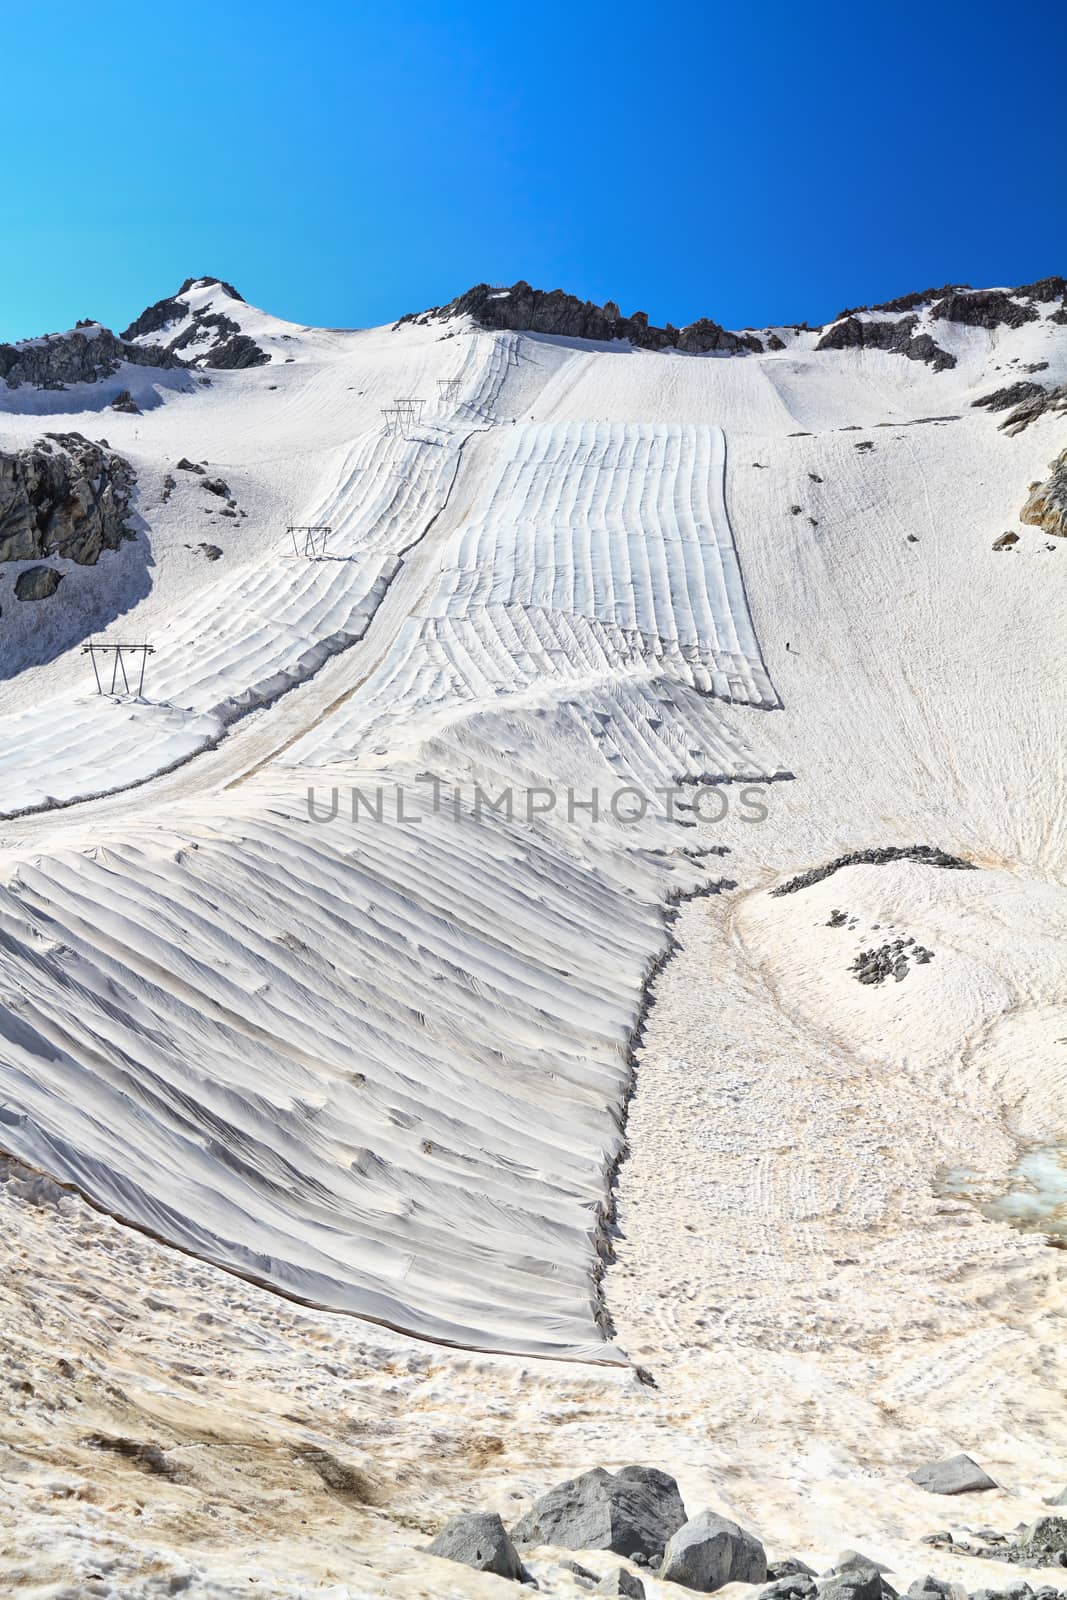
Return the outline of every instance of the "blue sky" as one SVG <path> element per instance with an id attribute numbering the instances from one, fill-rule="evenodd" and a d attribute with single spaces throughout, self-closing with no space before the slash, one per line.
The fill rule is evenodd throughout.
<path id="1" fill-rule="evenodd" d="M 361 327 L 450 298 L 474 282 L 528 280 L 681 324 L 705 313 L 730 326 L 829 317 L 843 307 L 947 281 L 1012 284 L 1067 269 L 1067 157 L 1062 87 L 1067 59 L 1067 7 L 1059 0 L 994 4 L 828 3 L 581 4 L 365 3 L 192 0 L 166 9 L 123 0 L 50 0 L 4 8 L 4 135 L 0 145 L 0 340 L 47 331 L 91 315 L 119 328 L 190 274 L 226 277 L 253 303 L 300 322 Z"/>

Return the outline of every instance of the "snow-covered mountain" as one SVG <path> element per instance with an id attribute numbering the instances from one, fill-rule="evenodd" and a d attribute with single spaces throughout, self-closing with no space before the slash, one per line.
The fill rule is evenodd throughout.
<path id="1" fill-rule="evenodd" d="M 753 1521 L 782 1555 L 864 1541 L 909 1568 L 935 1514 L 906 1471 L 951 1446 L 976 1452 L 999 1483 L 980 1515 L 1014 1525 L 1052 1491 L 1047 1460 L 1063 1449 L 1060 1254 L 996 1210 L 1028 1146 L 1064 1146 L 1063 952 L 1067 918 L 1062 640 L 1067 584 L 1062 453 L 1067 442 L 1067 283 L 929 290 L 809 328 L 674 328 L 518 283 L 361 331 L 306 329 L 259 312 L 220 279 L 196 278 L 113 334 L 95 324 L 0 349 L 0 1143 L 14 1163 L 0 1206 L 21 1252 L 3 1328 L 32 1389 L 14 1495 L 35 1506 L 59 1440 L 73 1481 L 99 1472 L 99 1438 L 163 1434 L 182 1471 L 137 1480 L 160 1523 L 139 1533 L 110 1501 L 90 1533 L 29 1522 L 61 1560 L 113 1538 L 116 1583 L 147 1550 L 179 1571 L 183 1479 L 230 1518 L 240 1497 L 205 1448 L 350 1453 L 391 1487 L 379 1508 L 355 1511 L 380 1593 L 442 1593 L 420 1542 L 442 1508 L 527 1497 L 566 1471 L 639 1459 L 675 1470 L 687 1497 Z M 314 1492 L 259 1464 L 250 1519 L 189 1583 L 206 1597 L 245 1580 L 234 1550 L 255 1540 L 265 1573 L 336 1574 L 336 1546 L 278 1529 L 273 1494 L 314 1521 Z M 62 1286 L 110 1283 L 137 1359 L 109 1355 Z M 58 1403 L 55 1350 L 93 1371 L 76 1414 Z M 546 1556 L 534 1569 L 548 1592 L 577 1592 Z M 154 650 L 94 660 L 86 644 Z M 143 692 L 112 675 L 135 662 Z"/>

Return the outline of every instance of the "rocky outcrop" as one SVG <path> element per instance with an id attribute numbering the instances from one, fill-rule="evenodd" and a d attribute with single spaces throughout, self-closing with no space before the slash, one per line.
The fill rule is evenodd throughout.
<path id="1" fill-rule="evenodd" d="M 478 284 L 445 306 L 422 314 L 408 314 L 395 325 L 431 317 L 443 320 L 469 315 L 478 325 L 487 329 L 524 331 L 603 342 L 625 340 L 640 348 L 658 351 L 670 349 L 693 354 L 759 352 L 764 346 L 752 333 L 732 334 L 710 319 L 702 318 L 684 328 L 651 326 L 646 313 L 639 311 L 624 317 L 612 301 L 601 307 L 560 290 L 542 291 L 521 280 L 507 289 L 494 289 L 488 284 Z"/>
<path id="2" fill-rule="evenodd" d="M 764 1583 L 767 1577 L 766 1555 L 762 1543 L 735 1523 L 706 1509 L 689 1521 L 673 1535 L 667 1547 L 660 1577 L 702 1593 L 711 1593 L 731 1583 Z"/>
<path id="3" fill-rule="evenodd" d="M 126 527 L 135 475 L 126 459 L 76 434 L 50 433 L 31 447 L 9 454 L 0 451 L 0 561 L 23 561 L 58 555 L 84 565 L 94 565 L 103 549 L 117 549 L 123 541 L 135 535 Z"/>
<path id="4" fill-rule="evenodd" d="M 1016 296 L 1040 303 L 1049 303 L 1057 300 L 1064 301 L 1067 297 L 1067 279 L 1060 275 L 1054 275 L 1016 288 L 1011 292 Z"/>
<path id="5" fill-rule="evenodd" d="M 930 314 L 934 320 L 946 320 L 969 326 L 991 329 L 1001 326 L 1016 328 L 1037 319 L 1039 314 L 1034 304 L 1021 304 L 1006 290 L 953 290 L 934 305 Z"/>
<path id="6" fill-rule="evenodd" d="M 939 288 L 929 288 L 922 291 L 912 292 L 865 309 L 884 312 L 905 312 L 914 310 L 923 305 L 931 303 L 952 293 L 956 290 L 965 289 L 970 286 L 958 286 L 946 285 Z"/>
<path id="7" fill-rule="evenodd" d="M 951 1495 L 989 1490 L 997 1487 L 995 1481 L 971 1458 L 963 1453 L 919 1468 L 909 1474 L 911 1481 L 931 1493 Z"/>
<path id="8" fill-rule="evenodd" d="M 863 864 L 882 865 L 900 860 L 912 860 L 924 865 L 957 870 L 973 870 L 972 863 L 928 845 L 878 847 L 850 852 L 822 866 L 811 869 L 770 891 L 771 897 L 778 897 L 804 889 L 824 880 L 844 867 Z"/>
<path id="9" fill-rule="evenodd" d="M 976 399 L 971 403 L 973 408 L 984 408 L 994 412 L 1017 407 L 1034 399 L 1044 397 L 1046 393 L 1045 386 L 1031 381 L 1021 380 L 993 391 Z"/>
<path id="10" fill-rule="evenodd" d="M 1020 521 L 1042 528 L 1046 533 L 1061 537 L 1067 537 L 1067 448 L 1057 458 L 1050 463 L 1051 471 L 1049 478 L 1033 487 L 1020 513 Z"/>
<path id="11" fill-rule="evenodd" d="M 1047 389 L 1036 386 L 1037 394 L 1030 394 L 1014 407 L 998 426 L 1010 436 L 1015 436 L 1041 417 L 1047 414 L 1056 414 L 1067 411 L 1067 384 Z"/>
<path id="12" fill-rule="evenodd" d="M 124 340 L 141 339 L 154 334 L 161 335 L 160 343 L 174 357 L 180 356 L 182 364 L 216 369 L 233 370 L 268 364 L 272 357 L 242 331 L 239 323 L 223 311 L 202 308 L 196 310 L 182 297 L 192 290 L 216 287 L 220 297 L 245 306 L 245 300 L 231 284 L 213 277 L 187 278 L 176 295 L 164 298 L 142 312 L 121 335 Z"/>
<path id="13" fill-rule="evenodd" d="M 1007 290 L 975 290 L 968 284 L 946 285 L 909 293 L 871 306 L 862 306 L 841 312 L 835 321 L 853 315 L 858 311 L 885 312 L 911 312 L 925 306 L 938 307 L 932 314 L 939 318 L 977 326 L 993 327 L 999 325 L 1017 326 L 1036 319 L 1035 305 L 1061 301 L 1067 303 L 1067 279 L 1061 276 L 1051 276 Z M 1022 306 L 1012 303 L 1021 300 L 1030 304 Z"/>
<path id="14" fill-rule="evenodd" d="M 613 1475 L 600 1467 L 559 1485 L 540 1498 L 514 1529 L 517 1542 L 528 1545 L 549 1544 L 574 1549 L 605 1549 L 624 1556 L 658 1556 L 673 1533 L 685 1522 L 685 1512 L 676 1481 L 668 1473 L 632 1465 Z"/>
<path id="15" fill-rule="evenodd" d="M 172 353 L 157 346 L 133 346 L 119 339 L 109 330 L 96 323 L 82 323 L 68 333 L 48 335 L 14 344 L 0 344 L 0 377 L 13 389 L 29 383 L 40 389 L 61 390 L 73 383 L 92 383 L 115 374 L 122 362 L 165 368 L 177 368 L 185 364 Z"/>
<path id="16" fill-rule="evenodd" d="M 911 359 L 925 362 L 938 371 L 954 367 L 957 358 L 937 345 L 928 333 L 917 334 L 918 318 L 912 314 L 895 321 L 864 320 L 855 315 L 850 315 L 828 327 L 815 347 L 817 351 L 856 348 L 875 349 L 902 354 Z"/>

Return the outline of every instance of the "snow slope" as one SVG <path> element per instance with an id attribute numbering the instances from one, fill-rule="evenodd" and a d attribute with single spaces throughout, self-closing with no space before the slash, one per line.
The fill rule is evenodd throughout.
<path id="1" fill-rule="evenodd" d="M 140 470 L 154 581 L 120 622 L 167 640 L 144 705 L 88 699 L 74 650 L 44 665 L 21 636 L 24 665 L 5 688 L 0 842 L 3 1146 L 161 1240 L 308 1302 L 475 1349 L 652 1367 L 659 1389 L 538 1372 L 537 1402 L 565 1443 L 502 1395 L 531 1368 L 457 1365 L 406 1346 L 336 1419 L 329 1382 L 308 1399 L 319 1438 L 340 1449 L 384 1405 L 399 1362 L 453 1464 L 410 1463 L 412 1508 L 513 1502 L 587 1466 L 639 1459 L 680 1472 L 687 1499 L 735 1515 L 784 1553 L 831 1556 L 846 1543 L 919 1571 L 915 1541 L 943 1516 L 905 1476 L 920 1459 L 969 1449 L 1005 1486 L 971 1515 L 1006 1527 L 1037 1510 L 1061 1452 L 1063 1254 L 943 1193 L 946 1173 L 968 1164 L 992 1194 L 1026 1141 L 1066 1142 L 1062 1002 L 1065 849 L 1062 645 L 1067 552 L 1030 528 L 1011 553 L 991 549 L 1062 442 L 1053 417 L 1010 439 L 972 401 L 1046 359 L 1042 381 L 1063 381 L 1067 331 L 1045 311 L 1019 329 L 935 325 L 958 365 L 943 371 L 881 350 L 814 351 L 815 334 L 758 357 L 684 357 L 440 325 L 348 334 L 294 330 L 285 356 L 106 425 Z M 148 487 L 181 454 L 209 458 L 249 509 L 214 566 L 182 553 L 205 513 L 193 482 L 158 507 Z M 227 1331 L 250 1314 L 243 1286 L 132 1243 L 173 1282 L 175 1349 L 204 1293 Z M 965 856 L 978 871 L 855 865 L 789 897 L 769 889 L 848 850 L 922 842 Z M 899 984 L 859 986 L 848 967 L 891 927 L 935 950 Z M 416 1593 L 410 1526 L 362 1523 L 385 1592 Z M 341 560 L 302 564 L 283 552 L 286 522 L 333 520 Z M 285 1370 L 352 1329 L 310 1313 L 276 1347 Z M 491 1472 L 461 1442 L 506 1407 L 521 1418 Z M 716 823 L 655 792 L 725 778 L 726 814 Z M 194 1357 L 263 1407 L 253 1359 L 224 1354 Z M 567 804 L 628 787 L 650 798 L 640 822 Z M 379 409 L 410 393 L 428 402 L 405 441 L 384 436 Z M 294 1553 L 263 1516 L 264 1571 L 288 1572 Z M 386 799 L 383 820 L 351 815 L 351 788 Z M 757 825 L 733 798 L 760 778 L 766 818 Z M 145 1354 L 146 1385 L 177 1383 L 165 1354 Z M 111 796 L 12 818 L 21 806 L 113 790 Z M 32 438 L 37 419 L 4 412 L 2 438 Z M 922 1551 L 922 1568 L 959 1578 L 961 1559 Z M 168 1412 L 179 1439 L 193 1436 L 191 1400 Z M 609 1222 L 612 1166 L 622 1154 L 616 1228 Z M 456 1594 L 489 1592 L 478 1578 L 449 1574 Z M 526 793 L 549 790 L 556 804 L 527 816 Z M 475 814 L 477 789 L 515 807 Z M 338 1573 L 316 1543 L 314 1582 Z M 459 375 L 461 394 L 442 401 L 436 381 Z M 826 927 L 841 906 L 856 926 Z"/>

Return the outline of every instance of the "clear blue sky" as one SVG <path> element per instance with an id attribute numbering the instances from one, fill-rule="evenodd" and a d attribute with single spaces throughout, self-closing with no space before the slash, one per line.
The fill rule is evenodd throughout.
<path id="1" fill-rule="evenodd" d="M 365 326 L 450 298 L 473 282 L 527 280 L 683 323 L 705 313 L 730 326 L 829 317 L 842 307 L 944 282 L 1015 283 L 1067 269 L 1067 122 L 1064 115 L 1067 21 L 1065 0 L 1016 0 L 1016 4 L 741 0 L 669 5 L 406 0 L 396 5 L 345 0 L 192 0 L 166 7 L 125 0 L 48 0 L 3 8 L 3 135 L 0 150 L 0 340 L 61 328 L 90 315 L 118 328 L 192 274 L 226 277 L 252 302 L 297 322 Z"/>

